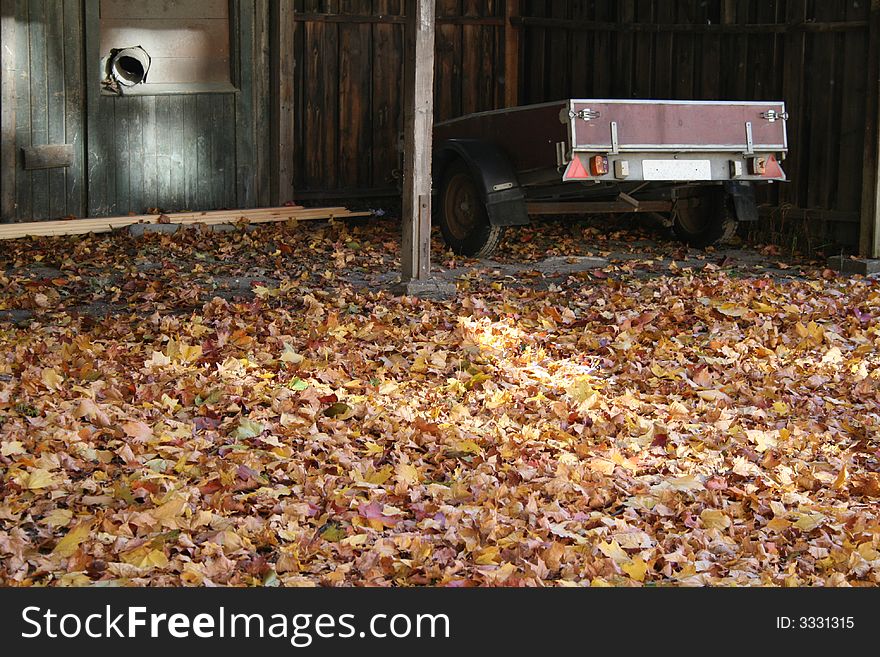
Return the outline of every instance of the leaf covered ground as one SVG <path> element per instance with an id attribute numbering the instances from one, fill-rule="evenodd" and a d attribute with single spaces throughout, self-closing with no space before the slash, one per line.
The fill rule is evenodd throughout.
<path id="1" fill-rule="evenodd" d="M 7 585 L 515 585 L 874 585 L 880 582 L 880 287 L 877 280 L 850 278 L 746 249 L 740 257 L 691 251 L 661 240 L 645 247 L 642 234 L 602 232 L 581 224 L 553 223 L 527 229 L 509 238 L 495 262 L 475 264 L 435 249 L 438 264 L 459 287 L 458 299 L 444 303 L 400 298 L 387 291 L 396 267 L 397 229 L 390 221 L 361 224 L 271 226 L 221 233 L 194 231 L 132 239 L 127 233 L 0 243 L 0 583 Z M 609 266 L 564 273 L 542 266 L 546 258 L 611 254 Z"/>

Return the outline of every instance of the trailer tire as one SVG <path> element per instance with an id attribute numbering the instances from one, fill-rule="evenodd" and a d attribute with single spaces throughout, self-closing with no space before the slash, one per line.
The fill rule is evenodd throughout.
<path id="1" fill-rule="evenodd" d="M 463 160 L 457 159 L 446 168 L 438 200 L 438 219 L 442 235 L 446 243 L 456 254 L 478 258 L 487 257 L 496 249 L 504 233 L 504 227 L 492 225 L 489 220 L 487 210 L 478 184 Z"/>
<path id="2" fill-rule="evenodd" d="M 673 231 L 680 240 L 693 247 L 700 248 L 730 242 L 736 235 L 738 224 L 730 197 L 722 190 L 714 190 L 710 192 L 681 198 L 677 201 L 673 214 Z"/>

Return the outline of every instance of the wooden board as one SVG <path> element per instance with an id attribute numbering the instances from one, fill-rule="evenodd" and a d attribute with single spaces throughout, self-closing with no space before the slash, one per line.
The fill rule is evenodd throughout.
<path id="1" fill-rule="evenodd" d="M 0 225 L 0 240 L 16 239 L 29 236 L 54 236 L 109 232 L 115 229 L 137 224 L 150 224 L 165 223 L 185 225 L 203 224 L 210 225 L 244 222 L 251 223 L 261 223 L 349 218 L 370 216 L 372 212 L 353 212 L 343 207 L 315 208 L 304 208 L 300 206 L 267 208 L 254 210 L 227 210 L 219 211 L 179 213 L 164 215 L 146 215 L 83 219 L 64 221 L 46 221 Z"/>

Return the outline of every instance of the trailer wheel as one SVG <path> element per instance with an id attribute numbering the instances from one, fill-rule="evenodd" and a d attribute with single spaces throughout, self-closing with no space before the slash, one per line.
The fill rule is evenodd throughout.
<path id="1" fill-rule="evenodd" d="M 475 257 L 488 257 L 496 248 L 502 238 L 504 227 L 490 225 L 487 211 L 476 182 L 464 162 L 459 159 L 450 164 L 444 176 L 439 199 L 438 216 L 440 226 L 445 242 L 456 254 Z"/>
<path id="2" fill-rule="evenodd" d="M 736 234 L 738 223 L 733 210 L 731 200 L 723 190 L 715 190 L 682 198 L 677 201 L 673 213 L 673 229 L 677 237 L 688 245 L 699 248 L 730 241 Z"/>

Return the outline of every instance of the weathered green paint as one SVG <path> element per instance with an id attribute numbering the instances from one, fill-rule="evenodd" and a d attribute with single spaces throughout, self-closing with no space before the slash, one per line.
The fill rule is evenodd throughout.
<path id="1" fill-rule="evenodd" d="M 166 211 L 248 207 L 268 202 L 270 154 L 268 96 L 268 40 L 255 38 L 255 29 L 265 28 L 269 10 L 267 0 L 230 0 L 233 55 L 238 88 L 224 88 L 221 92 L 117 97 L 101 93 L 99 0 L 4 0 L 4 11 L 14 19 L 3 24 L 14 31 L 13 54 L 4 59 L 4 76 L 12 75 L 15 83 L 14 111 L 3 115 L 15 122 L 9 127 L 15 136 L 14 149 L 6 148 L 3 161 L 15 159 L 12 172 L 4 175 L 3 221 L 55 219 L 67 216 L 103 216 L 142 212 L 155 207 Z M 75 155 L 69 167 L 25 170 L 22 149 L 51 144 L 71 144 Z"/>

